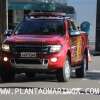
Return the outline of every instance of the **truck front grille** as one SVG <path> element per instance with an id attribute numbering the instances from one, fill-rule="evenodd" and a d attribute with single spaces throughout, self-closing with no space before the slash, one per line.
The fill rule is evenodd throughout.
<path id="1" fill-rule="evenodd" d="M 38 45 L 34 46 L 36 45 L 16 45 L 12 47 L 12 52 L 18 52 L 16 53 L 23 52 L 30 52 L 43 53 L 49 53 L 49 51 L 50 47 L 48 46 L 44 46 Z"/>

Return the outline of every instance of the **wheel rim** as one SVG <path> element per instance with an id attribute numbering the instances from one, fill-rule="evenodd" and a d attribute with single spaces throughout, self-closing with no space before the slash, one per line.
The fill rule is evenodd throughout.
<path id="1" fill-rule="evenodd" d="M 66 60 L 64 68 L 64 73 L 63 73 L 65 77 L 64 76 L 65 80 L 69 80 L 70 76 L 70 67 L 69 62 L 70 61 Z"/>
<path id="2" fill-rule="evenodd" d="M 83 68 L 84 72 L 84 76 L 86 76 L 86 61 L 87 63 L 86 59 L 86 55 L 84 58 L 84 70 Z"/>

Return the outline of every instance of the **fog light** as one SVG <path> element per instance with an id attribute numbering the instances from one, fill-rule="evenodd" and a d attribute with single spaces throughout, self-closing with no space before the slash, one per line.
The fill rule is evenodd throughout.
<path id="1" fill-rule="evenodd" d="M 8 57 L 4 57 L 3 59 L 6 63 L 8 61 Z"/>
<path id="2" fill-rule="evenodd" d="M 53 58 L 51 58 L 51 62 L 57 62 L 57 58 L 55 57 Z"/>

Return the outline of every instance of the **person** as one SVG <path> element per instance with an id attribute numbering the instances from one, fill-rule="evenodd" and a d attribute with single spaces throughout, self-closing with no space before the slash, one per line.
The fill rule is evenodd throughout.
<path id="1" fill-rule="evenodd" d="M 80 27 L 82 31 L 87 32 L 85 33 L 89 33 L 90 27 L 90 23 L 88 21 L 84 21 L 81 25 Z"/>

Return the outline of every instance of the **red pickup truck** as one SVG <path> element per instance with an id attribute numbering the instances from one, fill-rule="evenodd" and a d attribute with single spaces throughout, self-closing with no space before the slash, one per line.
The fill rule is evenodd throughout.
<path id="1" fill-rule="evenodd" d="M 54 72 L 56 75 L 58 81 L 60 81 L 67 82 L 70 78 L 72 69 L 74 69 L 76 74 L 76 77 L 84 77 L 85 73 L 88 68 L 88 37 L 87 33 L 78 30 L 74 22 L 70 18 L 66 17 L 66 13 L 44 12 L 38 12 L 36 13 L 32 13 L 25 17 L 21 23 L 17 25 L 17 26 L 12 32 L 11 36 L 7 37 L 2 44 L 2 49 L 0 67 L 0 74 L 3 81 L 10 81 L 15 78 L 14 77 L 16 73 L 20 73 L 24 72 L 25 73 L 27 77 L 34 77 L 35 74 L 39 72 Z"/>

